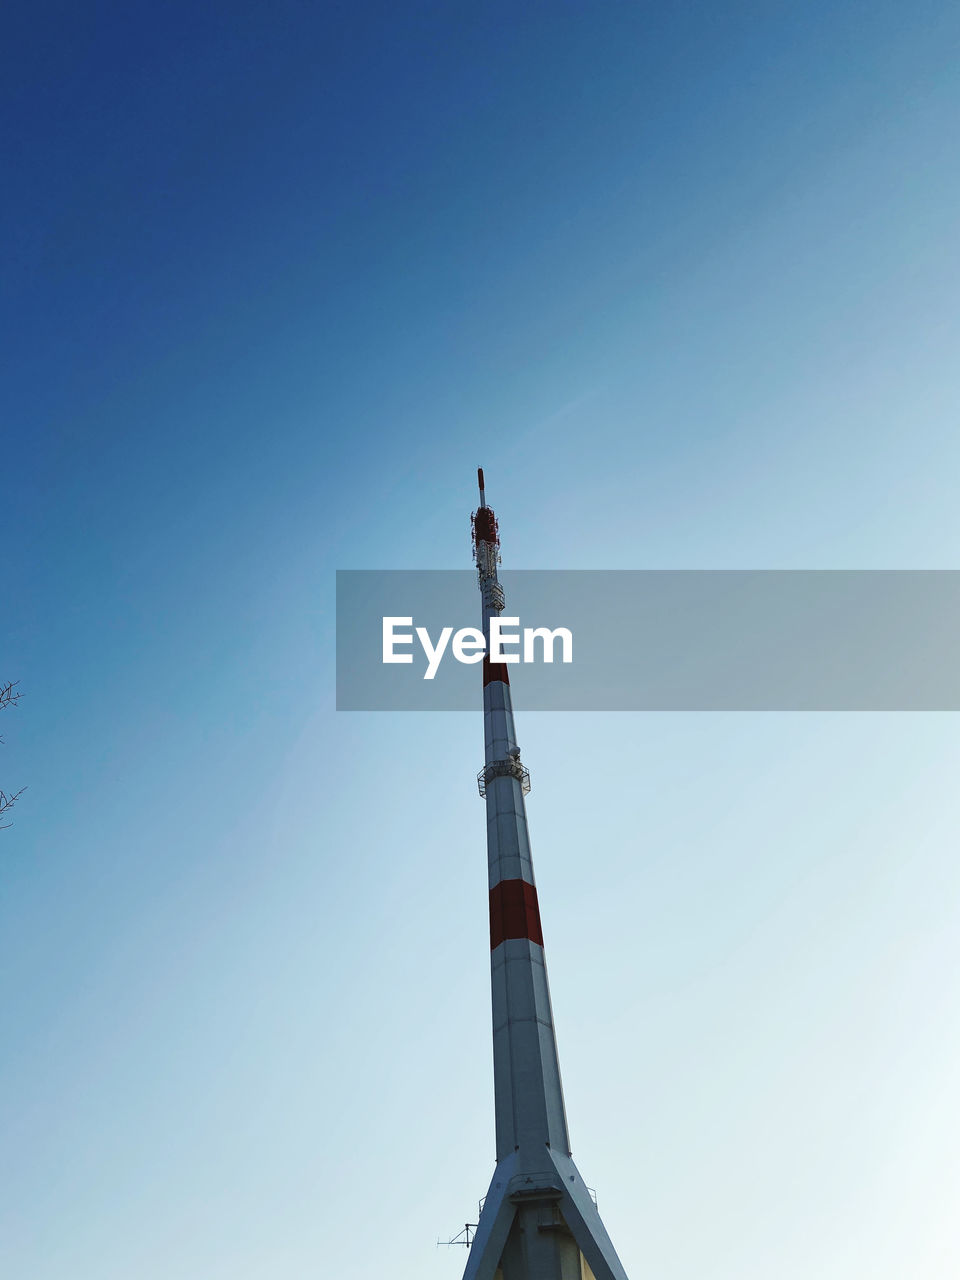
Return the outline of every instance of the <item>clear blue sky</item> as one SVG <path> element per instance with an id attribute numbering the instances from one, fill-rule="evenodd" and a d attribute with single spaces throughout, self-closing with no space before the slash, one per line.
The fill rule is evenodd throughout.
<path id="1" fill-rule="evenodd" d="M 0 843 L 0 1271 L 15 1280 L 297 1280 L 314 1275 L 459 1278 L 463 1255 L 432 1246 L 474 1214 L 494 1158 L 483 813 L 473 779 L 482 757 L 481 716 L 337 715 L 333 709 L 333 570 L 465 566 L 475 466 L 484 465 L 511 567 L 957 567 L 959 14 L 948 3 L 718 4 L 49 4 L 39 0 L 4 17 L 4 621 L 0 676 L 21 679 L 23 705 L 4 716 L 0 786 L 30 785 Z M 574 1151 L 631 1275 L 684 1280 L 953 1280 L 958 1271 L 958 719 L 945 716 L 521 716 L 520 736 L 535 783 L 529 806 Z"/>

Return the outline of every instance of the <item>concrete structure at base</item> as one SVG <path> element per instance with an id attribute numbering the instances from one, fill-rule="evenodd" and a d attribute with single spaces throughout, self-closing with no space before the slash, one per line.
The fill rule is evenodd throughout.
<path id="1" fill-rule="evenodd" d="M 485 765 L 477 780 L 486 802 L 489 879 L 497 1164 L 469 1253 L 464 1280 L 628 1280 L 601 1220 L 593 1198 L 571 1158 L 525 809 L 529 780 L 516 740 L 507 665 L 486 658 L 483 662 Z M 485 499 L 483 471 L 479 471 L 480 505 L 473 518 L 474 551 L 483 603 L 483 628 L 489 656 L 489 618 L 502 613 L 506 602 L 498 579 L 499 539 L 496 517 Z"/>

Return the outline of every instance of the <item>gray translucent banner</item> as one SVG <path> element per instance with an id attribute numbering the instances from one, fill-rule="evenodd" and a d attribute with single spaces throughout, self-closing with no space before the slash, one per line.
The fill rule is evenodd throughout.
<path id="1" fill-rule="evenodd" d="M 544 663 L 541 644 L 534 647 L 537 660 L 509 666 L 514 705 L 527 710 L 787 710 L 960 710 L 960 571 L 504 571 L 505 615 L 519 618 L 519 629 L 567 627 L 572 637 L 572 661 Z M 423 626 L 434 646 L 442 629 L 479 627 L 480 603 L 476 574 L 466 571 L 342 571 L 337 573 L 337 707 L 342 710 L 476 710 L 481 701 L 482 667 L 458 662 L 449 643 L 432 680 L 423 679 L 428 660 L 418 639 L 394 649 L 414 659 L 407 665 L 383 663 L 383 617 L 411 617 L 413 626 L 396 626 L 401 635 Z"/>

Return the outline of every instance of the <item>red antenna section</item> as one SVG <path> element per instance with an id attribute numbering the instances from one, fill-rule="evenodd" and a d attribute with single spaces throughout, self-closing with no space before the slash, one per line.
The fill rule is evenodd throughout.
<path id="1" fill-rule="evenodd" d="M 479 548 L 480 543 L 487 543 L 493 549 L 499 548 L 499 542 L 498 523 L 492 508 L 483 505 L 472 516 L 473 537 L 475 549 Z"/>
<path id="2" fill-rule="evenodd" d="M 486 554 L 483 558 L 488 572 L 495 572 L 495 565 L 499 559 L 499 541 L 498 524 L 493 509 L 486 504 L 484 474 L 482 468 L 478 468 L 477 473 L 480 495 L 480 507 L 471 517 L 474 558 L 480 566 L 481 544 L 487 544 Z"/>

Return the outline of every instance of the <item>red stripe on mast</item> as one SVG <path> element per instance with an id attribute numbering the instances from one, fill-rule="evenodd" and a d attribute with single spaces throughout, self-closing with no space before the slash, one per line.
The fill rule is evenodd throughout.
<path id="1" fill-rule="evenodd" d="M 485 655 L 483 661 L 483 684 L 485 688 L 490 682 L 499 681 L 509 685 L 509 670 L 507 664 L 503 662 L 492 662 L 489 657 Z"/>
<path id="2" fill-rule="evenodd" d="M 508 939 L 527 939 L 543 947 L 543 940 L 536 887 L 521 879 L 501 880 L 490 891 L 490 929 L 492 950 Z"/>

